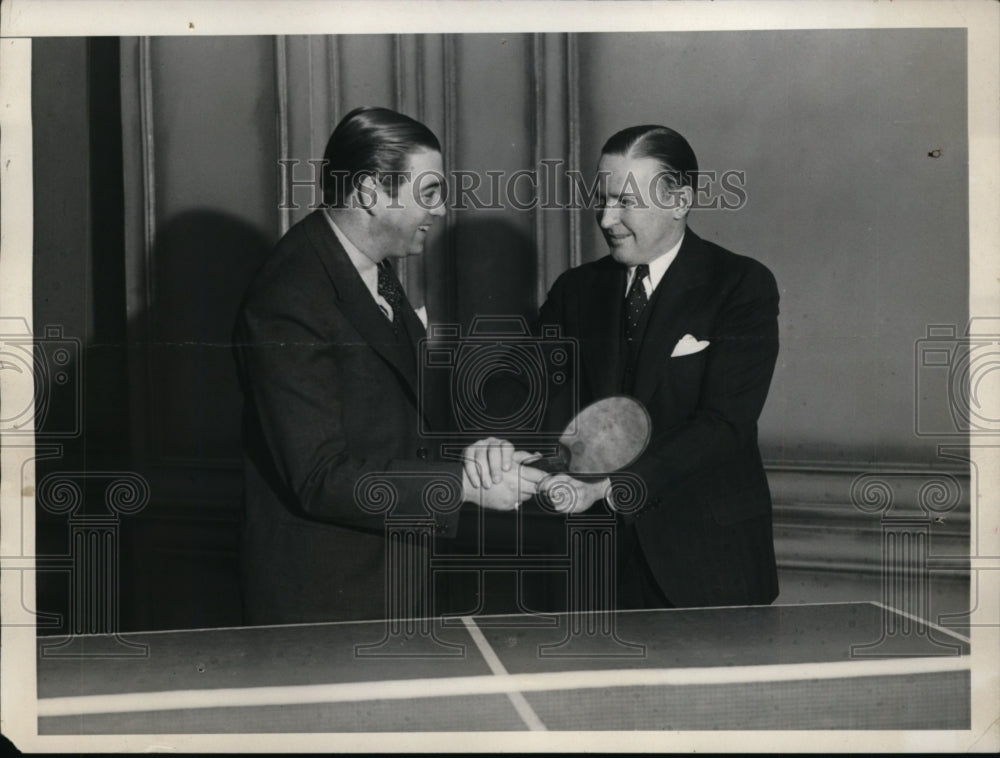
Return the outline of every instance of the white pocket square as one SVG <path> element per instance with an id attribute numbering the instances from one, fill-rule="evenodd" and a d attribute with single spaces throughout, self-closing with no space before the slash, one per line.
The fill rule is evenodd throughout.
<path id="1" fill-rule="evenodd" d="M 671 357 L 679 357 L 688 355 L 699 352 L 709 346 L 709 340 L 698 340 L 690 334 L 685 334 L 676 344 L 671 354 Z"/>
<path id="2" fill-rule="evenodd" d="M 428 325 L 428 317 L 427 313 L 426 306 L 421 306 L 415 309 L 415 313 L 423 325 L 425 330 L 427 329 Z"/>

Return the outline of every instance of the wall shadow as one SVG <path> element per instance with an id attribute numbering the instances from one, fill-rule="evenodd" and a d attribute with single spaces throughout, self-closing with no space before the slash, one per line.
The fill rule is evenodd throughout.
<path id="1" fill-rule="evenodd" d="M 473 318 L 485 316 L 519 316 L 529 319 L 533 318 L 537 309 L 535 294 L 537 282 L 538 251 L 532 236 L 498 212 L 484 212 L 475 216 L 459 217 L 452 232 L 455 246 L 456 313 L 459 324 L 468 327 Z"/>
<path id="2" fill-rule="evenodd" d="M 210 209 L 193 209 L 176 214 L 159 225 L 150 260 L 147 309 L 132 314 L 130 354 L 131 379 L 141 386 L 131 388 L 142 400 L 132 430 L 144 440 L 142 473 L 151 481 L 151 505 L 123 526 L 123 626 L 134 629 L 192 628 L 242 623 L 238 576 L 238 531 L 242 504 L 241 427 L 242 397 L 232 353 L 232 330 L 245 289 L 271 248 L 271 241 L 253 225 L 234 215 Z"/>

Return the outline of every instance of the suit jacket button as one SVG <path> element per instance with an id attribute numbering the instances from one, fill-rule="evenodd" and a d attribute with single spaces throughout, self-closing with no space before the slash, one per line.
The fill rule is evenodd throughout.
<path id="1" fill-rule="evenodd" d="M 416 454 L 419 459 L 423 460 L 427 459 L 428 455 L 428 451 L 425 447 L 421 447 L 417 449 Z"/>

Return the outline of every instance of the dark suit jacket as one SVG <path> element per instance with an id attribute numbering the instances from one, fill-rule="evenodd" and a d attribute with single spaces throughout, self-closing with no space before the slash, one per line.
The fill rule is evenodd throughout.
<path id="1" fill-rule="evenodd" d="M 677 606 L 771 603 L 778 591 L 770 521 L 771 499 L 757 443 L 757 421 L 766 398 L 778 351 L 778 290 L 771 272 L 755 260 L 734 254 L 699 238 L 688 228 L 678 254 L 648 303 L 648 320 L 635 367 L 633 393 L 649 410 L 654 434 L 646 452 L 629 470 L 643 479 L 648 493 L 634 519 L 637 537 L 650 568 L 667 597 Z M 580 374 L 578 381 L 580 406 L 621 392 L 624 365 L 622 316 L 627 268 L 607 257 L 565 272 L 554 284 L 540 314 L 542 324 L 560 324 L 564 335 L 579 340 Z M 706 350 L 681 357 L 670 357 L 675 344 L 686 334 L 710 343 Z"/>
<path id="2" fill-rule="evenodd" d="M 428 514 L 422 502 L 436 484 L 460 488 L 460 463 L 436 459 L 434 446 L 419 436 L 418 412 L 431 430 L 445 422 L 418 402 L 417 341 L 425 332 L 408 302 L 401 305 L 405 330 L 397 336 L 371 296 L 320 210 L 293 227 L 279 242 L 247 292 L 236 326 L 235 347 L 244 393 L 245 520 L 243 526 L 241 567 L 246 621 L 254 624 L 373 618 L 386 616 L 385 513 L 375 512 L 382 492 L 375 479 L 392 489 L 393 516 Z M 454 534 L 458 512 L 434 515 L 437 534 Z"/>

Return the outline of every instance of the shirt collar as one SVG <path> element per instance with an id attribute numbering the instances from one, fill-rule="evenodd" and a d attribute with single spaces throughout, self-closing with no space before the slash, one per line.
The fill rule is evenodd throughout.
<path id="1" fill-rule="evenodd" d="M 373 293 L 377 293 L 378 272 L 376 263 L 356 247 L 332 219 L 329 213 L 325 209 L 323 214 L 344 250 L 369 290 Z"/>
<path id="2" fill-rule="evenodd" d="M 649 271 L 650 291 L 654 290 L 662 279 L 667 270 L 676 257 L 684 240 L 684 233 L 674 246 L 648 263 Z M 634 277 L 636 266 L 628 266 L 628 285 L 630 285 Z"/>

